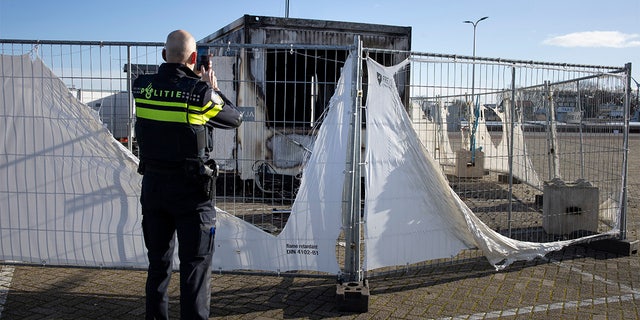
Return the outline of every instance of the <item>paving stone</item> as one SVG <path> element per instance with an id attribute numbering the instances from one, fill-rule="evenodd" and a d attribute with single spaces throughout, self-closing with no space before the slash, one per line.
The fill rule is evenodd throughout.
<path id="1" fill-rule="evenodd" d="M 544 259 L 515 263 L 502 271 L 496 272 L 484 258 L 470 256 L 463 261 L 425 267 L 399 275 L 389 275 L 368 279 L 371 293 L 368 313 L 355 313 L 341 312 L 336 308 L 335 295 L 336 284 L 334 278 L 283 277 L 217 273 L 212 276 L 211 319 L 436 319 L 443 318 L 478 319 L 500 317 L 513 319 L 640 319 L 640 259 L 638 255 L 620 256 L 575 245 L 550 254 Z M 139 319 L 144 317 L 144 287 L 147 273 L 143 270 L 126 270 L 14 265 L 10 283 L 0 282 L 0 289 L 8 288 L 5 301 L 0 307 L 0 320 L 25 319 Z M 631 208 L 628 219 L 628 234 L 640 235 L 640 183 L 629 184 Z M 169 288 L 170 314 L 173 319 L 179 319 L 179 274 L 174 274 Z M 6 274 L 7 266 L 0 264 L 0 274 Z M 640 166 L 630 166 L 637 171 Z"/>

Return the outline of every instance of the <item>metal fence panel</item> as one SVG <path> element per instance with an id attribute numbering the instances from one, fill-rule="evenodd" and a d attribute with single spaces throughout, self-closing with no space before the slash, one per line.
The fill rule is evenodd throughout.
<path id="1" fill-rule="evenodd" d="M 624 226 L 627 187 L 625 183 L 630 108 L 628 80 L 631 72 L 626 68 L 572 65 L 366 49 L 363 51 L 385 65 L 391 65 L 409 57 L 411 64 L 397 75 L 398 88 L 414 127 L 430 154 L 438 160 L 452 187 L 471 209 L 494 230 L 517 239 L 538 242 L 552 241 L 605 232 Z M 285 225 L 297 189 L 304 164 L 313 145 L 315 134 L 334 91 L 349 48 L 318 46 L 236 45 L 216 46 L 210 48 L 222 91 L 234 99 L 246 118 L 242 127 L 234 132 L 216 132 L 215 158 L 220 162 L 223 174 L 218 181 L 217 205 L 268 232 L 278 234 Z M 115 137 L 135 151 L 135 140 L 131 130 L 134 118 L 130 92 L 131 80 L 140 74 L 155 72 L 161 63 L 162 43 L 122 43 L 1 40 L 0 54 L 38 56 L 63 81 L 79 100 L 97 112 Z M 549 203 L 553 198 L 568 199 L 580 196 L 588 191 L 593 204 L 576 205 L 569 202 Z M 465 252 L 451 261 L 481 254 Z M 631 186 L 632 197 L 638 197 L 638 186 Z M 552 194 L 557 187 L 568 188 L 557 195 Z M 337 256 L 344 256 L 344 248 L 338 245 Z"/>
<path id="2" fill-rule="evenodd" d="M 405 90 L 410 91 L 410 102 L 406 106 L 414 127 L 431 156 L 438 160 L 449 181 L 450 185 L 481 220 L 497 232 L 515 239 L 536 242 L 550 242 L 621 230 L 620 236 L 624 236 L 627 199 L 626 175 L 629 132 L 637 132 L 639 127 L 630 127 L 628 120 L 631 102 L 627 83 L 630 76 L 630 66 L 621 67 L 589 66 L 454 56 L 412 52 L 409 66 L 396 75 L 398 79 L 410 78 Z M 481 253 L 465 252 L 453 260 L 466 258 Z M 364 55 L 378 53 L 377 49 L 369 49 Z"/>

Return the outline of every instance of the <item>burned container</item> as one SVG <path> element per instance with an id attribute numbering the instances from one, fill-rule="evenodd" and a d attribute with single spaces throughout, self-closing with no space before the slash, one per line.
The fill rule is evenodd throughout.
<path id="1" fill-rule="evenodd" d="M 213 156 L 220 161 L 222 171 L 237 172 L 242 180 L 255 179 L 261 188 L 269 189 L 262 184 L 264 173 L 292 176 L 299 175 L 313 143 L 314 136 L 336 87 L 342 67 L 358 35 L 366 48 L 386 49 L 370 56 L 384 65 L 393 65 L 407 58 L 411 47 L 411 27 L 405 27 L 347 22 L 253 16 L 246 15 L 197 42 L 200 49 L 207 46 L 222 91 L 229 97 L 235 97 L 236 104 L 244 114 L 244 122 L 234 135 L 224 132 L 216 132 L 216 151 Z M 397 80 L 401 96 L 408 103 L 408 93 L 404 91 L 405 85 L 409 80 L 409 73 Z"/>

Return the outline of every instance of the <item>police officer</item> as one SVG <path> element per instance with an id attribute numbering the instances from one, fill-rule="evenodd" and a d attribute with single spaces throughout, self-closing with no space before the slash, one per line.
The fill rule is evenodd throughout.
<path id="1" fill-rule="evenodd" d="M 132 85 L 136 106 L 136 122 L 135 127 L 140 159 L 139 172 L 143 175 L 141 197 L 143 235 L 148 254 L 149 264 L 146 286 L 146 319 L 168 319 L 168 296 L 167 291 L 172 270 L 172 259 L 175 243 L 173 234 L 177 232 L 180 266 L 180 313 L 182 319 L 208 319 L 210 303 L 210 276 L 214 242 L 216 213 L 214 206 L 216 166 L 208 157 L 212 147 L 211 128 L 234 129 L 242 123 L 242 115 L 230 101 L 218 90 L 216 78 L 209 62 L 208 68 L 200 67 L 200 76 L 193 70 L 198 58 L 195 41 L 192 35 L 183 30 L 175 30 L 168 35 L 162 55 L 166 62 L 161 65 L 157 74 L 139 76 Z"/>

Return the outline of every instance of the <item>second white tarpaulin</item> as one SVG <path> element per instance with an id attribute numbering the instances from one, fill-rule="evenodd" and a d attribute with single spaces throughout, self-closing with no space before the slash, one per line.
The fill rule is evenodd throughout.
<path id="1" fill-rule="evenodd" d="M 450 187 L 438 164 L 423 146 L 413 128 L 396 89 L 393 75 L 409 61 L 390 67 L 385 67 L 368 58 L 367 64 L 369 76 L 367 103 L 366 197 L 365 202 L 365 268 L 371 270 L 387 266 L 405 265 L 428 260 L 455 256 L 465 248 L 480 248 L 491 264 L 500 270 L 515 261 L 532 259 L 584 239 L 539 243 L 514 240 L 492 230 L 475 215 Z"/>

